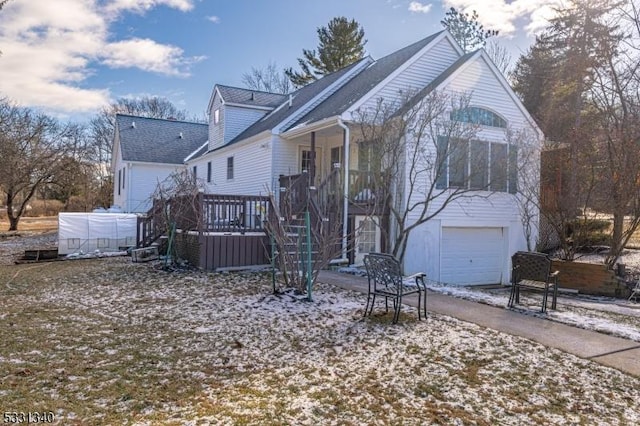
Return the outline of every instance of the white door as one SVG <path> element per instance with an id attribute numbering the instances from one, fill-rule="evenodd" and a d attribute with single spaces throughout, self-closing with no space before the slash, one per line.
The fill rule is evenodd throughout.
<path id="1" fill-rule="evenodd" d="M 379 226 L 378 227 L 374 221 L 380 219 L 376 217 L 373 218 L 365 216 L 355 216 L 355 227 L 356 231 L 354 261 L 355 264 L 363 264 L 365 255 L 372 252 L 379 252 L 380 248 L 381 234 Z"/>
<path id="2" fill-rule="evenodd" d="M 503 266 L 505 261 L 505 236 L 504 228 L 466 227 L 442 227 L 440 274 L 440 281 L 446 283 L 464 285 L 496 284 L 502 281 Z"/>

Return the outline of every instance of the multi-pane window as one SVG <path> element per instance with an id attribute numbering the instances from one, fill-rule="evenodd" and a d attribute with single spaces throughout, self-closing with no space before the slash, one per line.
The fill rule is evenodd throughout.
<path id="1" fill-rule="evenodd" d="M 517 193 L 517 150 L 515 146 L 502 143 L 489 143 L 491 142 L 438 137 L 436 172 L 436 189 L 456 188 L 472 189 Z"/>
<path id="2" fill-rule="evenodd" d="M 118 186 L 117 184 L 118 190 L 118 195 L 122 194 L 121 193 L 121 189 L 122 175 L 122 170 L 118 170 Z"/>
<path id="3" fill-rule="evenodd" d="M 300 168 L 301 172 L 310 172 L 311 165 L 312 159 L 312 152 L 309 150 L 302 150 L 301 153 L 301 159 Z"/>
<path id="4" fill-rule="evenodd" d="M 212 164 L 210 160 L 207 164 L 207 183 L 209 183 L 211 182 L 212 174 Z"/>
<path id="5" fill-rule="evenodd" d="M 234 157 L 228 157 L 227 160 L 227 180 L 230 180 L 234 178 Z"/>
<path id="6" fill-rule="evenodd" d="M 506 120 L 495 113 L 487 109 L 476 107 L 467 107 L 457 110 L 453 110 L 450 114 L 450 119 L 456 121 L 483 125 L 502 128 L 506 128 L 507 126 Z"/>

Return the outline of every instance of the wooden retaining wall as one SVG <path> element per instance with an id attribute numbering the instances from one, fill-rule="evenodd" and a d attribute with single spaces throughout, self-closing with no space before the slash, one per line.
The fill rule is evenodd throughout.
<path id="1" fill-rule="evenodd" d="M 620 284 L 615 276 L 614 271 L 607 269 L 606 265 L 577 262 L 571 262 L 555 260 L 554 259 L 552 269 L 560 271 L 558 278 L 560 287 L 574 289 L 584 294 L 599 295 L 618 297 L 625 297 L 626 291 L 626 287 Z"/>
<path id="2" fill-rule="evenodd" d="M 203 235 L 180 233 L 176 235 L 176 247 L 180 257 L 186 260 L 191 264 L 203 269 L 213 271 L 218 268 L 250 266 L 255 265 L 265 265 L 270 263 L 269 256 L 269 238 L 265 235 L 241 235 L 203 234 Z"/>

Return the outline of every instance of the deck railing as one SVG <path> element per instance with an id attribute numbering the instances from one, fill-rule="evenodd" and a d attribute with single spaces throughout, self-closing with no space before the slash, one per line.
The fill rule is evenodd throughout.
<path id="1" fill-rule="evenodd" d="M 249 232 L 264 232 L 264 222 L 268 217 L 270 206 L 269 196 L 232 195 L 210 194 L 202 194 L 201 230 L 204 232 L 238 232 L 242 234 Z"/>

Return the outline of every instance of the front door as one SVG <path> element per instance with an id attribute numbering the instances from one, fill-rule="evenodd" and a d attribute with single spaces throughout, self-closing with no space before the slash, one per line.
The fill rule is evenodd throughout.
<path id="1" fill-rule="evenodd" d="M 355 216 L 355 228 L 356 232 L 354 256 L 354 264 L 363 264 L 365 255 L 372 252 L 379 252 L 380 248 L 381 234 L 379 226 L 375 223 L 379 221 L 379 217 Z"/>

